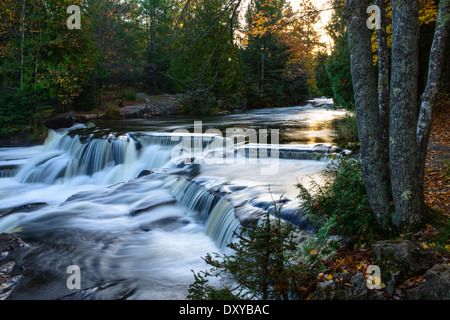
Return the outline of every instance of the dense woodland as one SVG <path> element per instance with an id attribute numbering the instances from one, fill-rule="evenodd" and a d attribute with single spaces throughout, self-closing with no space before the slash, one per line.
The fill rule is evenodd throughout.
<path id="1" fill-rule="evenodd" d="M 332 1 L 320 8 L 309 0 L 300 0 L 300 10 L 294 11 L 289 1 L 261 0 L 209 0 L 203 1 L 179 0 L 47 0 L 4 0 L 0 5 L 0 46 L 1 134 L 6 135 L 29 129 L 50 114 L 71 110 L 87 111 L 106 106 L 104 97 L 112 94 L 118 100 L 136 100 L 136 92 L 145 92 L 151 95 L 184 93 L 184 113 L 205 114 L 218 111 L 217 100 L 221 109 L 236 106 L 253 108 L 295 105 L 312 95 L 323 95 L 334 98 L 337 105 L 352 110 L 354 106 L 346 23 L 342 15 L 344 1 Z M 437 3 L 433 1 L 418 1 L 420 8 L 420 90 L 424 88 L 429 52 L 437 14 Z M 316 26 L 322 11 L 333 11 L 333 16 L 325 30 L 334 45 L 331 49 L 321 38 Z M 67 21 L 70 15 L 66 10 L 72 4 L 81 8 L 81 29 L 68 30 Z M 375 31 L 372 38 L 374 63 L 377 59 L 377 43 Z M 391 5 L 386 1 L 387 18 L 391 20 Z M 388 28 L 388 48 L 391 44 L 391 24 Z"/>
<path id="2" fill-rule="evenodd" d="M 173 0 L 95 0 L 52 0 L 48 1 L 34 0 L 13 1 L 9 0 L 1 2 L 0 46 L 1 90 L 2 107 L 0 119 L 3 134 L 12 133 L 53 112 L 63 112 L 69 110 L 86 111 L 105 106 L 102 99 L 107 92 L 114 91 L 116 97 L 134 100 L 137 91 L 152 95 L 181 93 L 185 95 L 185 113 L 208 114 L 217 108 L 216 101 L 221 100 L 224 108 L 235 106 L 261 107 L 297 104 L 311 94 L 315 51 L 324 46 L 318 42 L 318 33 L 312 26 L 320 16 L 312 1 L 302 1 L 302 10 L 295 13 L 287 1 L 258 0 L 247 2 L 236 0 L 179 1 Z M 70 5 L 78 5 L 81 10 L 81 29 L 68 29 L 66 22 L 70 15 L 66 11 Z"/>

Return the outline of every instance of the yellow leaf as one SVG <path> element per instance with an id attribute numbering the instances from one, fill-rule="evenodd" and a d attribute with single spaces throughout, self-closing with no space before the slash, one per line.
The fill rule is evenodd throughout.
<path id="1" fill-rule="evenodd" d="M 430 247 L 425 243 L 420 243 L 420 244 L 424 249 L 428 249 Z"/>
<path id="2" fill-rule="evenodd" d="M 328 274 L 326 277 L 327 280 L 330 280 L 334 277 L 332 275 Z"/>
<path id="3" fill-rule="evenodd" d="M 310 253 L 312 255 L 317 255 L 318 254 L 316 250 L 311 250 Z"/>

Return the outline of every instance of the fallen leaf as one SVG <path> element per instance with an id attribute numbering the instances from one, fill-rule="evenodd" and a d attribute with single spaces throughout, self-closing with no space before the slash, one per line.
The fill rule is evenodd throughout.
<path id="1" fill-rule="evenodd" d="M 424 249 L 428 249 L 430 247 L 425 243 L 420 243 L 420 244 Z"/>

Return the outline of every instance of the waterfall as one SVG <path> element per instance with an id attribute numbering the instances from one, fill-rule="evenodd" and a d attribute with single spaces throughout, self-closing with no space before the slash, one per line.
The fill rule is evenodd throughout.
<path id="1" fill-rule="evenodd" d="M 206 234 L 215 240 L 222 248 L 233 240 L 234 232 L 237 232 L 241 226 L 239 220 L 235 216 L 234 208 L 231 203 L 224 199 L 221 199 L 213 209 L 210 214 L 206 222 L 207 229 Z"/>
<path id="2" fill-rule="evenodd" d="M 192 216 L 202 222 L 205 226 L 206 230 L 206 234 L 214 240 L 218 246 L 222 248 L 233 239 L 233 235 L 240 227 L 240 222 L 235 216 L 234 208 L 230 202 L 225 199 L 219 194 L 214 193 L 193 181 L 182 179 L 178 180 L 174 179 L 169 179 L 165 186 L 170 186 L 170 190 L 176 199 L 178 203 L 186 209 L 188 215 Z"/>
<path id="3" fill-rule="evenodd" d="M 252 144 L 248 144 L 238 148 L 237 152 L 244 152 L 246 157 L 253 156 L 264 159 L 264 158 L 277 157 L 281 159 L 298 160 L 322 160 L 327 156 L 334 154 L 335 155 L 348 155 L 351 151 L 341 148 L 322 144 L 312 145 L 272 145 Z"/>
<path id="4" fill-rule="evenodd" d="M 190 117 L 155 118 L 143 120 L 123 120 L 119 123 L 99 121 L 96 126 L 77 125 L 71 128 L 49 132 L 44 145 L 20 148 L 0 148 L 0 232 L 12 232 L 33 246 L 19 254 L 28 273 L 11 296 L 15 299 L 63 299 L 67 297 L 85 299 L 116 299 L 125 295 L 130 299 L 184 299 L 193 280 L 191 270 L 203 270 L 208 267 L 202 257 L 211 252 L 227 252 L 226 244 L 236 240 L 233 235 L 248 223 L 258 220 L 263 212 L 270 211 L 272 200 L 282 195 L 286 200 L 281 217 L 295 224 L 301 231 L 300 236 L 310 236 L 295 199 L 298 191 L 294 186 L 298 181 L 304 184 L 319 177 L 330 158 L 326 155 L 345 154 L 345 150 L 314 142 L 332 143 L 328 128 L 322 126 L 325 111 L 312 108 L 293 107 L 284 109 L 273 109 L 216 117 L 203 117 L 200 125 Z M 71 265 L 78 265 L 82 271 L 82 290 L 76 292 L 66 289 L 67 269 Z M 272 132 L 280 128 L 280 140 L 273 139 Z M 312 137 L 311 120 L 320 130 Z M 268 128 L 271 134 L 270 145 L 263 138 L 268 137 Z"/>
<path id="5" fill-rule="evenodd" d="M 13 166 L 7 166 L 3 167 L 0 167 L 0 178 L 10 178 L 15 176 L 19 170 L 17 167 Z"/>

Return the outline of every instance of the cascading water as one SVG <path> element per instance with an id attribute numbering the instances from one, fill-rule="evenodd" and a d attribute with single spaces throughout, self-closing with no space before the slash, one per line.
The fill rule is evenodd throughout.
<path id="1" fill-rule="evenodd" d="M 193 281 L 191 270 L 199 270 L 207 267 L 201 257 L 210 252 L 222 252 L 243 222 L 253 219 L 271 207 L 271 196 L 284 194 L 291 199 L 296 197 L 295 183 L 319 175 L 326 163 L 322 156 L 337 150 L 325 145 L 294 145 L 237 143 L 219 135 L 170 132 L 162 120 L 162 131 L 139 130 L 135 132 L 99 134 L 95 128 L 91 130 L 82 125 L 56 132 L 51 130 L 44 145 L 27 148 L 0 148 L 0 232 L 14 232 L 33 245 L 21 252 L 20 260 L 26 265 L 27 272 L 19 287 L 10 295 L 10 299 L 119 299 L 185 299 L 188 285 Z M 82 289 L 73 291 L 66 286 L 67 268 L 70 264 L 80 266 L 82 278 Z M 290 201 L 285 216 L 301 227 L 302 223 L 295 201 Z M 266 157 L 273 162 L 256 162 L 249 158 L 256 149 L 257 159 Z M 290 110 L 312 113 L 311 108 L 299 108 Z M 262 115 L 255 111 L 255 118 L 261 119 Z M 226 118 L 235 121 L 236 114 Z"/>

